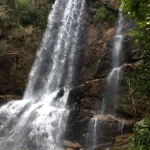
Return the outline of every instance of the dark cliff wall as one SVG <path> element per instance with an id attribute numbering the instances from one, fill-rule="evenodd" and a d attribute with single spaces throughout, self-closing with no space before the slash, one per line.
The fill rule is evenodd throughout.
<path id="1" fill-rule="evenodd" d="M 102 145 L 97 149 L 104 149 L 106 145 L 111 143 L 116 136 L 122 134 L 131 133 L 134 121 L 133 119 L 133 115 L 127 111 L 123 110 L 120 104 L 122 103 L 124 95 L 128 92 L 128 86 L 120 81 L 119 84 L 119 88 L 117 93 L 113 94 L 108 90 L 106 94 L 107 81 L 107 77 L 110 72 L 112 68 L 112 51 L 114 43 L 113 38 L 116 32 L 116 21 L 112 22 L 106 19 L 104 20 L 98 20 L 97 17 L 99 8 L 102 7 L 111 8 L 115 14 L 116 20 L 118 16 L 118 9 L 121 1 L 115 0 L 109 1 L 101 0 L 93 1 L 87 0 L 86 7 L 84 17 L 82 23 L 88 33 L 88 39 L 86 47 L 84 51 L 85 56 L 82 64 L 82 68 L 77 84 L 79 85 L 72 90 L 71 95 L 75 95 L 74 99 L 70 96 L 68 100 L 72 105 L 79 92 L 82 97 L 82 103 L 81 112 L 78 112 L 71 108 L 71 112 L 69 116 L 68 122 L 68 126 L 66 128 L 66 134 L 64 138 L 66 140 L 79 143 L 84 147 L 92 146 L 92 143 L 87 144 L 89 131 L 88 126 L 91 120 L 91 118 L 100 114 L 102 110 L 103 100 L 104 95 L 109 95 L 110 103 L 107 107 L 110 109 L 113 100 L 116 104 L 114 109 L 117 114 L 116 119 L 111 116 L 101 116 L 97 117 L 97 131 L 96 145 Z M 138 59 L 133 58 L 138 54 L 137 47 L 133 43 L 133 39 L 126 34 L 129 29 L 135 27 L 132 21 L 126 18 L 123 23 L 123 29 L 122 31 L 125 35 L 123 42 L 122 51 L 120 57 L 120 62 L 119 66 L 123 66 L 120 73 L 124 71 L 133 69 L 133 65 Z M 124 126 L 122 131 L 118 130 L 120 122 L 123 122 Z M 69 145 L 65 145 L 66 147 L 70 147 Z M 74 149 L 78 149 L 75 146 Z"/>
<path id="2" fill-rule="evenodd" d="M 118 8 L 120 4 L 120 0 L 87 0 L 85 9 L 84 18 L 82 22 L 83 29 L 81 32 L 81 38 L 80 43 L 81 50 L 79 50 L 79 55 L 84 57 L 80 62 L 79 66 L 81 70 L 80 74 L 76 83 L 78 86 L 71 90 L 68 100 L 68 106 L 71 111 L 69 116 L 65 134 L 64 139 L 74 143 L 76 142 L 81 144 L 69 149 L 69 150 L 77 149 L 87 146 L 88 125 L 92 117 L 100 113 L 103 101 L 103 95 L 105 94 L 106 82 L 106 78 L 108 74 L 112 68 L 112 54 L 111 52 L 113 44 L 113 37 L 116 31 L 115 18 L 113 22 L 106 18 L 102 20 L 98 18 L 98 11 L 100 7 L 107 7 L 111 14 L 113 12 L 116 19 L 118 15 Z M 7 27 L 1 25 L 0 28 L 6 33 L 0 34 L 0 49 L 5 52 L 0 56 L 1 73 L 0 71 L 0 95 L 8 95 L 13 94 L 22 95 L 26 85 L 29 72 L 36 51 L 38 47 L 42 37 L 41 36 L 43 30 L 38 30 L 32 26 L 26 27 L 20 33 L 17 29 L 8 26 Z M 118 121 L 110 116 L 98 117 L 97 136 L 97 145 L 98 145 L 105 141 L 111 143 L 112 139 L 119 133 L 117 127 L 120 122 L 119 122 L 122 118 Z M 120 57 L 121 57 L 121 65 L 128 64 L 123 68 L 128 69 L 132 69 L 132 65 L 127 65 L 135 61 L 134 56 L 136 56 L 136 48 L 129 46 L 132 45 L 132 38 L 126 36 L 123 45 L 123 52 Z M 122 97 L 128 91 L 128 87 L 122 85 L 120 89 L 117 94 L 111 97 L 117 97 L 118 104 L 122 101 Z M 74 104 L 75 99 L 79 96 L 82 97 L 82 102 L 81 113 L 74 110 L 71 105 Z M 131 132 L 131 128 L 134 122 L 130 121 L 124 121 L 124 131 L 121 133 L 127 133 Z M 119 105 L 115 108 L 121 114 L 127 118 L 132 117 L 121 109 Z M 125 21 L 124 31 L 133 24 L 128 20 Z M 67 150 L 72 146 L 65 144 Z M 16 37 L 16 31 L 18 36 Z"/>
<path id="3" fill-rule="evenodd" d="M 5 96 L 11 98 L 10 94 L 11 95 L 15 95 L 22 96 L 26 86 L 28 75 L 34 59 L 34 57 L 39 46 L 42 38 L 41 34 L 42 35 L 46 26 L 46 22 L 48 13 L 50 9 L 51 4 L 55 1 L 53 0 L 49 0 L 51 1 L 45 0 L 30 0 L 32 1 L 28 1 L 28 6 L 27 4 L 26 8 L 21 9 L 17 9 L 13 0 L 11 3 L 7 3 L 7 1 L 4 1 L 0 3 L 0 39 L 0 68 L 1 66 L 0 75 L 0 94 L 2 98 L 4 94 Z M 8 96 L 5 95 L 10 95 Z"/>

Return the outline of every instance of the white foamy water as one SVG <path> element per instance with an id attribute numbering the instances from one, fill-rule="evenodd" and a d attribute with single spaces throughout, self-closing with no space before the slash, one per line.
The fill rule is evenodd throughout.
<path id="1" fill-rule="evenodd" d="M 115 112 L 115 107 L 116 103 L 115 99 L 113 99 L 112 95 L 117 94 L 118 88 L 119 75 L 121 68 L 119 65 L 120 61 L 120 55 L 122 50 L 122 46 L 124 37 L 123 33 L 122 35 L 123 23 L 124 19 L 122 9 L 120 9 L 119 12 L 118 25 L 116 29 L 116 34 L 113 39 L 114 39 L 113 43 L 112 54 L 112 64 L 113 68 L 112 69 L 108 75 L 107 80 L 107 84 L 106 93 L 103 98 L 101 114 L 114 114 Z"/>
<path id="2" fill-rule="evenodd" d="M 117 68 L 119 64 L 119 60 L 120 56 L 119 58 L 122 48 L 122 44 L 124 36 L 121 32 L 123 27 L 123 22 L 124 20 L 123 13 L 122 9 L 119 9 L 119 17 L 118 24 L 116 32 L 116 35 L 114 37 L 114 44 L 113 48 L 114 46 L 113 51 L 113 68 Z"/>
<path id="3" fill-rule="evenodd" d="M 91 118 L 91 119 L 88 126 L 88 135 L 86 141 L 86 143 L 87 147 L 91 149 L 92 150 L 94 150 L 96 146 L 97 132 L 96 128 L 97 126 L 97 118 L 95 117 L 93 118 Z"/>
<path id="4" fill-rule="evenodd" d="M 82 16 L 84 8 L 85 0 L 56 0 L 52 10 L 48 18 L 48 24 L 40 47 L 37 53 L 35 62 L 32 68 L 29 76 L 29 80 L 24 96 L 23 100 L 19 101 L 13 101 L 9 102 L 0 108 L 0 150 L 23 150 L 27 149 L 34 150 L 57 150 L 61 149 L 62 145 L 62 138 L 66 123 L 69 112 L 65 107 L 68 97 L 69 91 L 73 84 L 74 62 L 77 51 L 77 47 L 80 27 L 80 23 Z"/>
<path id="5" fill-rule="evenodd" d="M 105 108 L 106 102 L 105 96 L 102 101 L 101 114 L 102 115 L 104 115 Z"/>
<path id="6" fill-rule="evenodd" d="M 116 86 L 118 85 L 119 75 L 119 74 L 121 67 L 116 68 L 112 69 L 112 70 L 107 78 L 107 82 L 109 86 L 110 85 L 113 83 L 115 87 Z"/>
<path id="7" fill-rule="evenodd" d="M 118 135 L 123 134 L 124 124 L 124 122 L 123 121 L 119 121 L 118 124 Z"/>

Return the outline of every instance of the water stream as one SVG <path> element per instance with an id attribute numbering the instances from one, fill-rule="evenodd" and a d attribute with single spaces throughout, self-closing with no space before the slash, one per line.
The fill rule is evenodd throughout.
<path id="1" fill-rule="evenodd" d="M 92 150 L 94 150 L 96 146 L 97 131 L 96 129 L 97 123 L 97 119 L 98 118 L 95 117 L 91 118 L 91 119 L 88 126 L 88 136 L 86 142 L 86 146 Z"/>
<path id="2" fill-rule="evenodd" d="M 119 75 L 121 68 L 121 66 L 119 66 L 120 60 L 120 54 L 122 49 L 122 45 L 124 37 L 124 35 L 122 33 L 124 17 L 122 11 L 122 9 L 119 9 L 119 12 L 118 25 L 116 29 L 116 34 L 113 39 L 114 39 L 112 51 L 112 65 L 113 67 L 109 74 L 107 78 L 107 85 L 106 94 L 103 99 L 102 108 L 101 114 L 115 114 L 115 109 L 114 111 L 115 104 L 116 106 L 115 100 L 113 100 L 111 96 L 117 94 L 118 88 Z M 104 105 L 106 106 L 103 106 Z"/>
<path id="3" fill-rule="evenodd" d="M 81 26 L 80 24 L 84 8 L 85 0 L 56 0 L 51 12 L 48 18 L 48 24 L 40 47 L 37 53 L 35 61 L 32 68 L 29 76 L 29 80 L 24 96 L 23 100 L 19 101 L 11 101 L 6 104 L 0 108 L 0 150 L 23 150 L 27 149 L 36 150 L 60 150 L 62 145 L 61 140 L 62 136 L 65 129 L 66 120 L 69 112 L 65 107 L 67 100 L 70 88 L 73 87 L 75 78 L 74 76 L 75 66 L 74 66 L 77 50 L 79 33 Z"/>
<path id="4" fill-rule="evenodd" d="M 107 78 L 107 87 L 105 96 L 103 97 L 101 111 L 100 115 L 106 116 L 108 115 L 112 116 L 113 119 L 117 121 L 118 121 L 118 132 L 117 134 L 119 135 L 123 133 L 124 123 L 122 121 L 118 120 L 114 117 L 115 115 L 115 106 L 116 104 L 115 99 L 111 99 L 114 98 L 110 96 L 117 94 L 119 78 L 119 74 L 121 69 L 121 66 L 119 66 L 120 60 L 120 54 L 122 49 L 122 45 L 124 36 L 121 32 L 122 32 L 124 17 L 122 11 L 122 9 L 120 9 L 119 12 L 118 25 L 116 29 L 116 34 L 113 39 L 112 57 L 112 65 L 113 67 L 109 74 Z M 107 143 L 103 143 L 106 144 L 106 148 L 107 147 Z M 95 129 L 97 125 L 96 123 L 95 127 Z M 93 131 L 95 130 L 93 127 Z M 93 140 L 92 137 L 91 140 Z M 91 126 L 92 128 L 92 125 Z"/>

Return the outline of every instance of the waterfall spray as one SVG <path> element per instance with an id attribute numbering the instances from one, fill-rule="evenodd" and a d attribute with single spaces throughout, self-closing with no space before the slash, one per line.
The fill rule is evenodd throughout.
<path id="1" fill-rule="evenodd" d="M 29 81 L 22 101 L 13 101 L 9 102 L 5 105 L 0 108 L 0 120 L 3 120 L 0 123 L 0 150 L 22 150 L 26 149 L 37 150 L 58 150 L 62 147 L 61 142 L 62 135 L 65 129 L 66 122 L 68 115 L 69 111 L 65 107 L 67 100 L 70 88 L 73 86 L 74 78 L 73 76 L 75 68 L 74 64 L 77 51 L 78 43 L 79 32 L 81 28 L 80 23 L 83 13 L 85 0 L 56 0 L 51 13 L 49 15 L 47 28 L 44 35 L 40 48 L 37 53 L 35 61 L 30 73 L 29 77 Z"/>
<path id="2" fill-rule="evenodd" d="M 89 147 L 93 149 L 91 150 L 94 150 L 96 146 L 97 132 L 96 128 L 97 126 L 97 118 L 95 117 L 96 118 L 91 118 L 91 119 L 88 126 L 88 136 L 86 142 L 87 147 L 89 148 Z"/>
<path id="3" fill-rule="evenodd" d="M 114 112 L 115 100 L 114 100 L 109 96 L 116 94 L 118 89 L 119 74 L 121 69 L 121 67 L 119 67 L 119 62 L 120 56 L 119 58 L 122 48 L 122 44 L 124 36 L 122 33 L 123 23 L 124 19 L 122 11 L 122 9 L 119 9 L 119 13 L 118 24 L 116 31 L 116 34 L 113 39 L 114 39 L 112 51 L 112 57 L 113 55 L 112 62 L 113 63 L 112 65 L 113 67 L 107 78 L 107 85 L 106 94 L 103 99 L 101 114 L 113 114 Z"/>

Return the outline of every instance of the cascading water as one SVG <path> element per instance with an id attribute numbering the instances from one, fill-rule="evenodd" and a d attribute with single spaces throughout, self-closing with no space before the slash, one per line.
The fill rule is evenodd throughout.
<path id="1" fill-rule="evenodd" d="M 99 126 L 102 126 L 103 129 L 103 125 L 101 121 L 106 118 L 108 119 L 107 121 L 109 122 L 109 119 L 107 118 L 111 118 L 114 120 L 118 122 L 118 126 L 116 135 L 118 134 L 122 134 L 124 126 L 123 122 L 118 119 L 118 120 L 112 115 L 115 115 L 115 101 L 113 96 L 118 93 L 117 92 L 118 86 L 119 74 L 121 67 L 119 66 L 120 60 L 120 56 L 119 58 L 122 48 L 122 46 L 124 35 L 122 35 L 123 24 L 122 24 L 124 20 L 123 13 L 122 14 L 122 9 L 120 9 L 119 12 L 118 25 L 116 31 L 116 35 L 113 37 L 114 41 L 112 51 L 112 67 L 113 67 L 107 78 L 107 88 L 104 96 L 102 102 L 101 112 L 100 113 L 99 118 L 101 118 L 98 123 L 99 123 Z M 103 142 L 102 140 L 101 146 L 107 148 L 108 145 L 110 145 L 110 143 L 107 143 L 108 141 Z M 96 123 L 95 128 L 97 125 Z M 103 132 L 102 130 L 101 132 Z"/>
<path id="2" fill-rule="evenodd" d="M 59 150 L 61 146 L 61 142 L 60 140 L 65 128 L 65 124 L 69 111 L 64 107 L 67 101 L 69 90 L 73 85 L 74 79 L 74 63 L 77 50 L 78 39 L 80 28 L 80 23 L 84 7 L 85 0 L 56 0 L 51 13 L 48 18 L 48 25 L 40 48 L 37 54 L 36 59 L 29 76 L 29 81 L 22 101 L 12 101 L 8 103 L 0 108 L 0 150 L 22 150 L 26 149 L 37 150 Z"/>
<path id="3" fill-rule="evenodd" d="M 95 149 L 96 145 L 97 131 L 96 133 L 97 119 L 95 116 L 95 118 L 91 118 L 91 119 L 88 126 L 88 132 L 89 130 L 88 135 L 86 142 L 86 145 L 87 147 L 92 149 L 93 150 Z"/>
<path id="4" fill-rule="evenodd" d="M 118 135 L 122 134 L 123 133 L 124 123 L 123 121 L 119 121 L 118 124 Z"/>
<path id="5" fill-rule="evenodd" d="M 108 85 L 112 85 L 113 83 L 113 86 L 117 88 L 116 86 L 118 85 L 119 75 L 120 69 L 122 68 L 119 67 L 117 68 L 112 69 L 112 70 L 107 78 Z"/>
<path id="6" fill-rule="evenodd" d="M 113 52 L 113 68 L 109 75 L 108 76 L 107 80 L 109 85 L 114 77 L 115 77 L 115 79 L 116 81 L 114 82 L 118 83 L 119 75 L 120 68 L 119 65 L 119 58 L 120 58 L 119 56 L 121 52 L 122 48 L 122 44 L 124 35 L 121 34 L 122 28 L 123 27 L 122 23 L 124 19 L 123 20 L 123 16 L 122 9 L 119 9 L 119 14 L 118 25 L 117 29 L 116 34 L 114 37 L 114 46 L 112 54 Z"/>
<path id="7" fill-rule="evenodd" d="M 114 43 L 112 51 L 112 57 L 113 55 L 112 63 L 113 63 L 112 65 L 113 67 L 107 78 L 107 92 L 105 92 L 109 95 L 105 95 L 105 97 L 103 99 L 103 104 L 105 104 L 105 106 L 102 105 L 102 110 L 103 114 L 114 114 L 114 110 L 113 106 L 115 106 L 115 102 L 111 99 L 113 98 L 110 99 L 110 95 L 113 95 L 117 93 L 118 86 L 119 74 L 121 67 L 119 67 L 119 63 L 120 57 L 119 58 L 122 49 L 122 45 L 124 36 L 122 33 L 124 17 L 123 16 L 122 9 L 119 9 L 119 14 L 118 25 L 116 31 L 116 35 L 114 37 Z M 107 108 L 107 111 L 105 107 L 106 106 L 110 108 Z"/>

